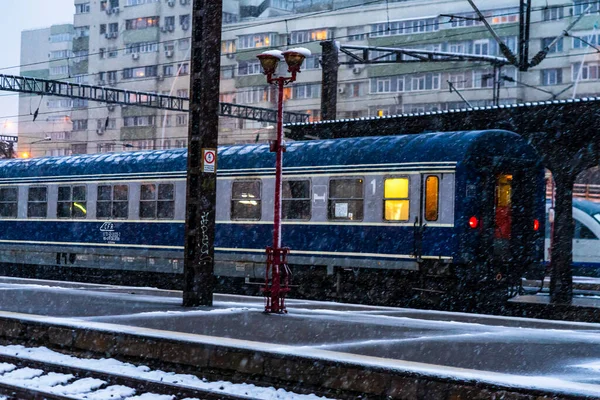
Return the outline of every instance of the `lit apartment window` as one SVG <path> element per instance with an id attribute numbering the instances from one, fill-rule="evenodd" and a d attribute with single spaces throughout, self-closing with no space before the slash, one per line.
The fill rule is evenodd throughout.
<path id="1" fill-rule="evenodd" d="M 236 49 L 235 42 L 234 40 L 225 40 L 227 41 L 222 41 L 221 46 L 221 53 L 224 54 L 230 54 L 235 53 Z"/>
<path id="2" fill-rule="evenodd" d="M 255 48 L 260 48 L 275 45 L 274 41 L 272 39 L 274 35 L 270 33 L 261 33 L 257 34 L 244 35 L 238 37 L 238 49 Z"/>
<path id="3" fill-rule="evenodd" d="M 158 68 L 155 64 L 154 66 L 150 66 L 133 68 L 127 68 L 123 70 L 123 79 L 127 79 L 142 78 L 156 76 L 157 74 Z"/>
<path id="4" fill-rule="evenodd" d="M 126 20 L 126 30 L 136 30 L 149 28 L 153 27 L 157 27 L 159 24 L 159 16 L 152 16 L 150 17 L 146 17 Z"/>

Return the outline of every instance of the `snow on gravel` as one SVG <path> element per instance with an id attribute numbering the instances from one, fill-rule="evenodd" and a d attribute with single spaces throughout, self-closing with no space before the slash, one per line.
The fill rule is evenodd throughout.
<path id="1" fill-rule="evenodd" d="M 25 359 L 40 360 L 48 362 L 110 373 L 115 373 L 137 378 L 170 383 L 235 395 L 244 395 L 255 399 L 276 400 L 306 400 L 327 399 L 313 394 L 307 395 L 298 394 L 271 387 L 261 387 L 250 384 L 237 384 L 225 381 L 217 381 L 211 382 L 192 375 L 177 374 L 158 370 L 152 370 L 146 366 L 138 366 L 113 359 L 83 359 L 55 352 L 44 347 L 34 348 L 28 348 L 18 345 L 0 346 L 0 354 L 15 356 Z M 48 374 L 48 378 L 42 377 L 43 371 L 27 368 L 16 370 L 13 365 L 0 363 L 0 372 L 11 371 L 2 376 L 2 381 L 8 383 L 18 383 L 22 386 L 34 386 L 33 379 L 37 380 L 35 384 L 40 390 L 50 391 L 57 394 L 76 395 L 100 387 L 104 382 L 98 379 L 84 378 L 66 386 L 60 385 L 68 380 L 64 374 Z M 84 399 L 114 399 L 133 395 L 130 388 L 115 385 L 96 392 L 92 395 L 86 394 Z M 170 396 L 150 394 L 145 394 L 131 398 L 142 400 L 171 400 Z"/>

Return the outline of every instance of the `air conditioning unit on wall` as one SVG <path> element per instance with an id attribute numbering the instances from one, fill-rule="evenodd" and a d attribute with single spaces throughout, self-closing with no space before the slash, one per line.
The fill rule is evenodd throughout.
<path id="1" fill-rule="evenodd" d="M 353 73 L 357 75 L 361 73 L 362 72 L 362 68 L 360 67 L 354 67 L 353 69 Z"/>

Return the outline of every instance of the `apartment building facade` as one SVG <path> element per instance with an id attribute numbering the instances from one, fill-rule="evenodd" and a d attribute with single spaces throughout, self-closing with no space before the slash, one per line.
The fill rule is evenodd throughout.
<path id="1" fill-rule="evenodd" d="M 501 56 L 498 46 L 466 1 L 455 0 L 406 1 L 330 0 L 224 0 L 221 65 L 221 101 L 274 109 L 276 99 L 274 87 L 268 85 L 255 55 L 268 49 L 283 49 L 301 46 L 310 49 L 313 55 L 306 60 L 298 80 L 285 90 L 286 110 L 309 113 L 312 120 L 319 120 L 322 72 L 320 68 L 321 40 L 336 40 L 342 45 L 389 47 Z M 487 62 L 396 62 L 372 65 L 350 63 L 341 65 L 338 78 L 338 119 L 462 108 L 468 106 L 457 93 L 449 90 L 451 84 L 473 106 L 492 105 L 496 83 L 500 85 L 499 104 L 596 95 L 600 89 L 598 16 L 600 1 L 580 0 L 534 0 L 531 29 L 531 58 L 582 13 L 586 14 L 569 33 L 552 46 L 546 59 L 528 72 L 521 72 L 511 65 L 496 72 Z M 85 83 L 188 97 L 191 17 L 191 0 L 75 0 L 75 11 L 67 76 L 62 75 L 57 60 L 49 76 Z M 70 111 L 71 132 L 63 152 L 82 153 L 118 151 L 128 148 L 149 149 L 180 147 L 187 145 L 187 114 L 168 111 L 80 102 L 72 104 Z M 493 2 L 477 2 L 495 31 L 514 52 L 517 48 L 519 15 L 517 0 L 497 0 Z M 220 125 L 220 142 L 224 144 L 265 140 L 273 136 L 273 124 L 222 118 Z M 394 56 L 381 51 L 379 60 L 395 61 Z M 341 55 L 340 62 L 351 62 L 350 58 Z M 45 154 L 59 151 L 49 146 Z M 27 108 L 27 99 L 23 97 L 23 107 Z M 24 42 L 33 39 L 23 36 Z"/>

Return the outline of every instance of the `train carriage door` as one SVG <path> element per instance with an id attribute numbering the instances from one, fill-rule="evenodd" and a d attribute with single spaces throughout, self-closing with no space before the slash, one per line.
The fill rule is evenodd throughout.
<path id="1" fill-rule="evenodd" d="M 509 251 L 510 247 L 510 242 L 512 234 L 513 218 L 513 176 L 510 174 L 502 174 L 497 176 L 495 188 L 494 217 L 494 251 L 495 255 L 503 259 L 510 259 L 512 255 Z"/>
<path id="2" fill-rule="evenodd" d="M 423 254 L 423 247 L 430 249 L 433 244 L 426 238 L 434 232 L 427 228 L 429 224 L 437 222 L 440 217 L 440 176 L 431 174 L 421 174 L 420 185 L 420 196 L 419 201 L 420 207 L 419 212 L 419 216 L 415 221 L 415 253 L 419 259 Z M 427 243 L 426 247 L 423 243 Z"/>

